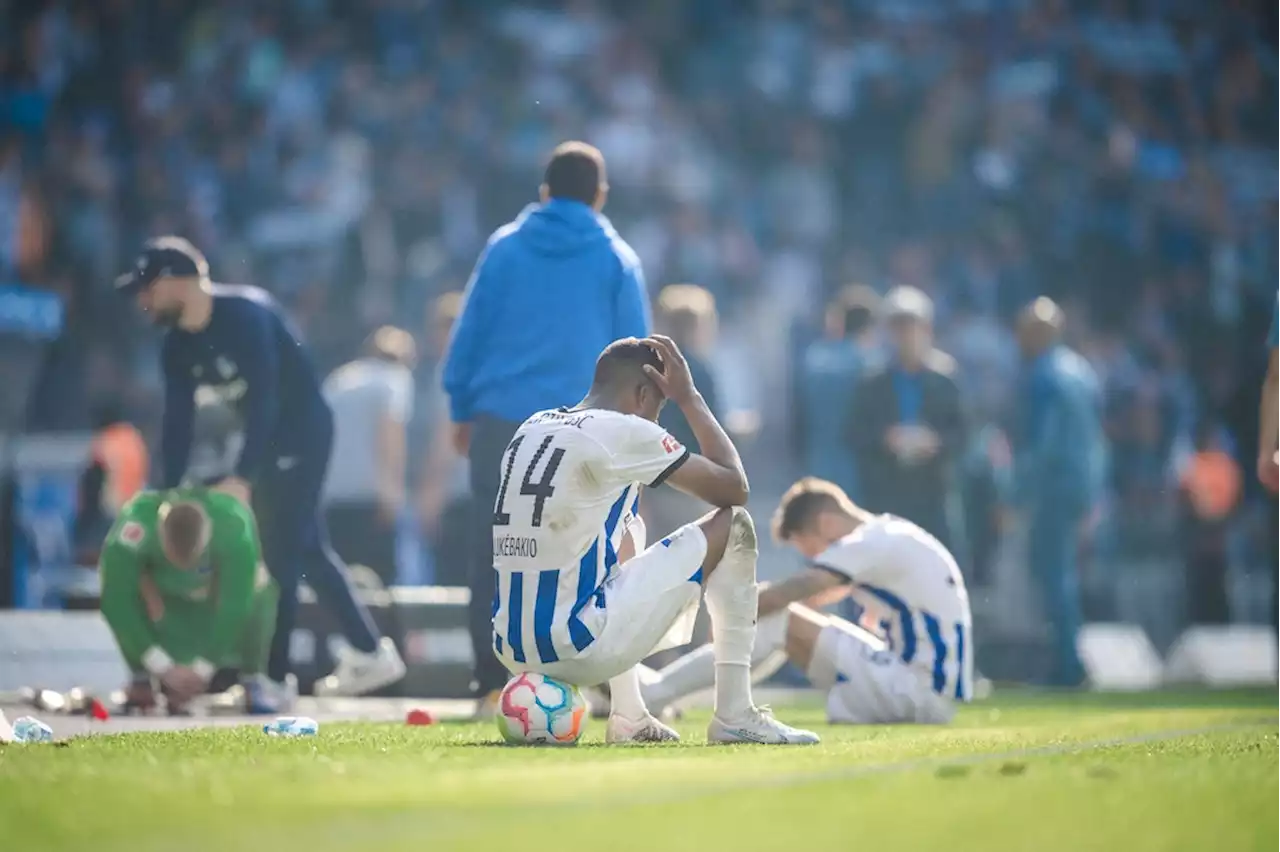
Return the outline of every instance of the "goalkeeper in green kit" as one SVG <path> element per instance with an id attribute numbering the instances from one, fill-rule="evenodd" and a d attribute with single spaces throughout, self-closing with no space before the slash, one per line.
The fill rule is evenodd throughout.
<path id="1" fill-rule="evenodd" d="M 158 680 L 172 711 L 184 709 L 193 697 L 205 693 L 213 676 L 220 667 L 240 670 L 248 713 L 287 713 L 297 696 L 294 683 L 277 684 L 264 674 L 275 625 L 278 591 L 261 560 L 256 526 L 249 510 L 235 497 L 203 489 L 141 492 L 124 507 L 105 541 L 100 560 L 102 592 L 101 609 L 134 676 L 129 692 L 130 703 L 143 706 L 154 703 L 154 682 Z"/>

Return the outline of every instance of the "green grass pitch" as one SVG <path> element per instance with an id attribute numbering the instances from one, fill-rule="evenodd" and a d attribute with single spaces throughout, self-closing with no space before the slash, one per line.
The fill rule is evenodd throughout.
<path id="1" fill-rule="evenodd" d="M 950 727 L 829 727 L 816 706 L 788 708 L 782 718 L 820 730 L 825 742 L 812 748 L 706 747 L 703 715 L 689 716 L 678 726 L 687 741 L 677 746 L 602 747 L 603 724 L 594 721 L 577 749 L 501 748 L 493 725 L 322 725 L 319 737 L 279 741 L 250 728 L 80 738 L 64 746 L 0 746 L 0 850 L 174 852 L 369 850 L 373 852 L 519 849 L 688 850 L 946 850 L 952 852 L 1122 850 L 1277 850 L 1277 694 L 1267 691 L 1119 696 L 1008 693 L 965 709 Z"/>

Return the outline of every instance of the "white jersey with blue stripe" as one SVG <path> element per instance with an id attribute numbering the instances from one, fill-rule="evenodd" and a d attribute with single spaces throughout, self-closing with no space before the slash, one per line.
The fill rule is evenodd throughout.
<path id="1" fill-rule="evenodd" d="M 501 485 L 494 509 L 493 557 L 497 580 L 493 617 L 495 650 L 521 664 L 551 663 L 580 656 L 594 641 L 606 618 L 605 584 L 615 570 L 623 536 L 638 511 L 641 487 L 659 485 L 686 460 L 690 452 L 657 424 L 632 415 L 597 409 L 560 409 L 536 413 L 520 426 L 503 456 Z"/>
<path id="2" fill-rule="evenodd" d="M 912 522 L 890 515 L 879 515 L 835 543 L 813 561 L 815 566 L 834 572 L 853 583 L 852 597 L 862 606 L 872 625 L 877 624 L 891 647 L 904 663 L 922 669 L 930 678 L 935 692 L 962 701 L 970 701 L 973 669 L 972 620 L 966 586 L 954 557 L 938 540 Z"/>

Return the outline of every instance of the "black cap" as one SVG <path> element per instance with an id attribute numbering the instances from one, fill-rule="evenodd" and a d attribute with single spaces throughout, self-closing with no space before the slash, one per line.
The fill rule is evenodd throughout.
<path id="1" fill-rule="evenodd" d="M 201 253 L 187 240 L 175 237 L 163 237 L 147 241 L 133 269 L 117 278 L 115 282 L 116 291 L 124 295 L 132 295 L 147 287 L 160 277 L 202 277 L 207 274 L 207 262 Z"/>

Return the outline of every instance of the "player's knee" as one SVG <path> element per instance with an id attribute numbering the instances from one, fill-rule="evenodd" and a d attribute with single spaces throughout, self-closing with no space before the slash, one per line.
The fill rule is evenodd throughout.
<path id="1" fill-rule="evenodd" d="M 707 562 L 713 567 L 718 561 L 728 545 L 733 516 L 733 510 L 728 508 L 721 508 L 712 511 L 700 519 L 697 523 L 705 538 L 707 547 Z"/>
<path id="2" fill-rule="evenodd" d="M 700 525 L 706 537 L 707 547 L 703 568 L 704 576 L 729 571 L 741 582 L 754 584 L 758 547 L 756 531 L 750 514 L 743 507 L 730 507 L 716 510 L 703 519 Z"/>
<path id="3" fill-rule="evenodd" d="M 748 511 L 744 507 L 736 506 L 729 509 L 731 516 L 729 535 L 727 547 L 729 551 L 753 557 L 758 556 L 758 542 L 754 522 Z"/>

